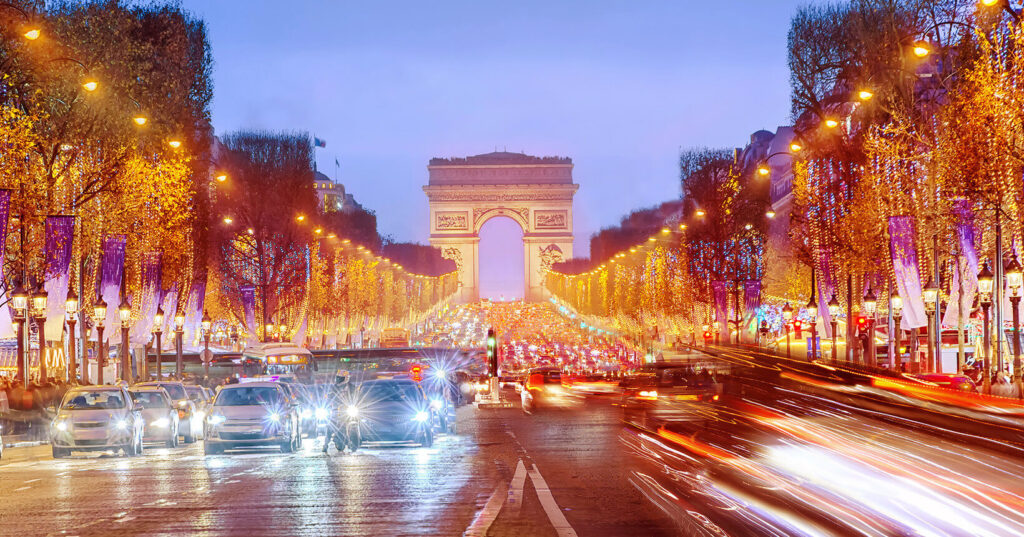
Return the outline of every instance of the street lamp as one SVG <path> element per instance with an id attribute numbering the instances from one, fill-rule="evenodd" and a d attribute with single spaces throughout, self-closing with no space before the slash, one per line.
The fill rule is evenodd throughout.
<path id="1" fill-rule="evenodd" d="M 1014 355 L 1013 364 L 1013 380 L 1019 391 L 1021 376 L 1020 370 L 1021 364 L 1020 356 L 1021 352 L 1019 306 L 1021 299 L 1020 293 L 1024 271 L 1015 253 L 1012 254 L 1010 262 L 1005 266 L 1004 273 L 1005 278 L 1010 291 L 1009 299 L 1012 307 L 1012 314 L 1014 341 L 1013 350 Z"/>
<path id="2" fill-rule="evenodd" d="M 212 325 L 212 321 L 207 311 L 204 310 L 204 314 L 201 320 L 201 324 L 204 338 L 204 352 L 203 356 L 204 372 L 204 377 L 209 378 L 209 364 L 211 359 L 209 346 L 210 340 L 210 333 Z"/>
<path id="3" fill-rule="evenodd" d="M 989 311 L 994 283 L 994 276 L 992 272 L 987 259 L 986 259 L 981 270 L 978 275 L 978 287 L 981 305 L 983 312 L 983 348 L 984 346 L 982 371 L 983 393 L 989 394 L 991 390 L 990 365 L 989 357 L 990 347 L 990 332 Z"/>
<path id="4" fill-rule="evenodd" d="M 865 344 L 865 351 L 867 351 L 866 361 L 872 366 L 875 366 L 875 355 L 874 332 L 875 316 L 877 309 L 877 297 L 873 294 L 873 290 L 870 286 L 867 294 L 863 297 L 862 308 L 868 319 L 868 340 Z"/>
<path id="5" fill-rule="evenodd" d="M 69 290 L 66 298 L 65 305 L 66 321 L 68 325 L 68 350 L 69 354 L 68 358 L 67 375 L 67 379 L 69 383 L 74 383 L 78 382 L 77 366 L 77 357 L 75 341 L 75 328 L 76 320 L 75 316 L 78 312 L 79 302 L 78 296 L 74 293 L 73 289 L 69 285 Z"/>
<path id="6" fill-rule="evenodd" d="M 933 278 L 926 287 L 922 290 L 922 296 L 928 321 L 928 344 L 927 348 L 928 354 L 927 358 L 928 362 L 928 373 L 936 370 L 935 365 L 936 353 L 940 354 L 939 358 L 941 361 L 941 350 L 936 350 L 933 343 L 934 333 L 933 320 L 936 311 L 939 291 L 938 286 Z"/>
<path id="7" fill-rule="evenodd" d="M 37 326 L 39 354 L 39 376 L 41 382 L 46 382 L 48 377 L 47 372 L 45 354 L 45 324 L 47 312 L 47 293 L 42 287 L 32 294 L 32 310 L 34 313 Z"/>
<path id="8" fill-rule="evenodd" d="M 894 370 L 898 370 L 902 367 L 901 338 L 901 312 L 903 305 L 902 299 L 897 290 L 893 290 L 893 294 L 890 297 L 890 306 L 894 321 L 894 329 L 895 341 L 893 366 Z"/>
<path id="9" fill-rule="evenodd" d="M 809 360 L 813 360 L 817 355 L 817 333 L 816 329 L 818 308 L 817 309 L 816 299 L 813 292 L 805 309 L 810 317 L 811 337 L 811 342 L 810 346 L 811 354 Z"/>
<path id="10" fill-rule="evenodd" d="M 157 368 L 156 378 L 159 380 L 163 378 L 162 369 L 162 342 L 161 344 L 162 329 L 165 318 L 165 314 L 161 307 L 159 307 L 154 317 L 153 333 L 155 345 L 155 357 Z"/>
<path id="11" fill-rule="evenodd" d="M 185 319 L 184 313 L 176 313 L 175 320 L 176 356 L 176 378 L 180 380 L 183 375 L 183 335 Z"/>
<path id="12" fill-rule="evenodd" d="M 791 321 L 793 314 L 793 309 L 789 303 L 787 302 L 782 309 L 782 313 L 784 321 L 784 326 L 786 338 L 787 350 L 787 358 L 791 358 L 791 350 L 789 328 L 789 324 Z"/>
<path id="13" fill-rule="evenodd" d="M 27 317 L 27 309 L 29 294 L 24 290 L 20 281 L 15 284 L 15 288 L 12 294 L 13 318 L 18 324 L 17 347 L 18 373 L 22 380 L 24 389 L 29 388 L 29 377 L 30 369 L 26 361 L 26 355 L 24 345 L 25 324 Z"/>
<path id="14" fill-rule="evenodd" d="M 275 325 L 271 323 L 267 323 L 265 326 L 265 331 L 264 338 L 265 342 L 271 341 L 271 335 L 274 331 Z"/>
<path id="15" fill-rule="evenodd" d="M 832 361 L 837 363 L 837 317 L 841 311 L 841 306 L 834 292 L 828 304 L 828 308 L 830 316 L 832 335 Z"/>
<path id="16" fill-rule="evenodd" d="M 97 336 L 97 367 L 98 371 L 97 380 L 97 384 L 104 385 L 104 374 L 103 370 L 106 362 L 104 350 L 103 334 L 104 328 L 104 323 L 107 313 L 107 303 L 101 298 L 93 305 L 93 319 L 96 324 Z"/>
<path id="17" fill-rule="evenodd" d="M 118 309 L 119 316 L 121 324 L 121 347 L 120 351 L 121 357 L 121 379 L 128 383 L 132 382 L 132 377 L 129 346 L 129 330 L 131 318 L 131 305 L 128 301 L 127 297 L 124 297 Z"/>

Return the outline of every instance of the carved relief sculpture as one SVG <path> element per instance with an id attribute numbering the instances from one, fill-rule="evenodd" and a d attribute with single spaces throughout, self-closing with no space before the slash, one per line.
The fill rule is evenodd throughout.
<path id="1" fill-rule="evenodd" d="M 535 227 L 539 229 L 567 229 L 567 215 L 566 211 L 559 211 L 539 210 L 535 212 Z"/>
<path id="2" fill-rule="evenodd" d="M 549 269 L 556 263 L 564 261 L 563 253 L 560 247 L 554 244 L 550 244 L 547 246 L 539 249 L 540 264 L 538 271 L 541 276 L 542 283 L 546 279 L 546 275 Z"/>
<path id="3" fill-rule="evenodd" d="M 466 212 L 438 212 L 436 215 L 436 229 L 441 230 L 468 230 L 468 216 Z"/>
<path id="4" fill-rule="evenodd" d="M 456 265 L 457 270 L 461 270 L 463 266 L 463 258 L 462 253 L 460 248 L 454 247 L 446 247 L 442 249 L 442 257 L 446 259 L 450 259 L 454 261 Z"/>

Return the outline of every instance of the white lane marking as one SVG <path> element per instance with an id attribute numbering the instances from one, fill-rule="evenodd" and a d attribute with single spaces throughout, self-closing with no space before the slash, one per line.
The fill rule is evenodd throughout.
<path id="1" fill-rule="evenodd" d="M 506 484 L 499 484 L 494 491 L 483 508 L 472 523 L 463 534 L 466 537 L 484 537 L 498 515 L 504 502 L 507 488 Z"/>
<path id="2" fill-rule="evenodd" d="M 577 537 L 576 531 L 574 531 L 555 501 L 548 486 L 538 470 L 537 466 L 533 464 L 529 474 L 543 508 L 559 537 Z"/>
<path id="3" fill-rule="evenodd" d="M 38 479 L 33 479 L 24 481 L 25 484 L 29 484 L 32 483 L 39 481 L 41 481 L 41 478 L 36 478 Z"/>
<path id="4" fill-rule="evenodd" d="M 518 516 L 524 498 L 523 494 L 525 483 L 527 476 L 527 470 L 521 458 L 517 464 L 508 494 L 507 505 L 508 503 L 508 512 L 513 516 Z"/>
<path id="5" fill-rule="evenodd" d="M 134 519 L 137 517 L 133 517 L 129 516 L 128 517 L 124 517 L 116 520 L 113 522 L 118 523 L 124 523 Z"/>
<path id="6" fill-rule="evenodd" d="M 24 486 L 16 489 L 14 489 L 14 492 L 17 492 L 27 490 L 31 488 L 30 486 Z"/>

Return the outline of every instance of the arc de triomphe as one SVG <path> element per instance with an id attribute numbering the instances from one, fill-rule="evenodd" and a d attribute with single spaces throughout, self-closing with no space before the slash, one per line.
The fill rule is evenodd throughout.
<path id="1" fill-rule="evenodd" d="M 572 183 L 572 159 L 559 157 L 536 157 L 518 153 L 496 152 L 463 158 L 432 158 L 428 166 L 429 182 L 423 189 L 428 197 L 431 223 L 430 244 L 441 249 L 444 257 L 455 260 L 460 273 L 459 301 L 465 302 L 479 301 L 479 230 L 490 218 L 505 216 L 517 222 L 523 229 L 525 295 L 526 301 L 542 301 L 545 294 L 543 284 L 546 271 L 553 263 L 571 258 L 573 253 L 572 202 L 579 185 Z"/>

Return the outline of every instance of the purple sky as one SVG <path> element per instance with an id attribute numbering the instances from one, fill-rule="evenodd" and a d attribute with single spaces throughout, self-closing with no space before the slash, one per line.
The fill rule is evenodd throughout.
<path id="1" fill-rule="evenodd" d="M 693 146 L 742 147 L 753 130 L 787 124 L 789 112 L 786 34 L 792 12 L 807 0 L 736 1 L 532 1 L 496 2 L 477 0 L 454 2 L 183 0 L 183 6 L 207 21 L 215 61 L 213 123 L 218 134 L 242 128 L 307 131 L 327 141 L 327 149 L 317 149 L 319 169 L 334 178 L 336 157 L 341 163 L 338 178 L 363 205 L 376 211 L 380 231 L 399 240 L 427 241 L 426 162 L 432 157 L 465 156 L 500 150 L 572 157 L 579 189 L 575 205 L 576 254 L 587 255 L 589 235 L 638 207 L 649 206 L 679 195 L 677 161 L 679 149 Z M 522 295 L 520 232 L 503 222 L 486 228 L 481 251 L 491 253 L 481 263 L 483 294 Z"/>

